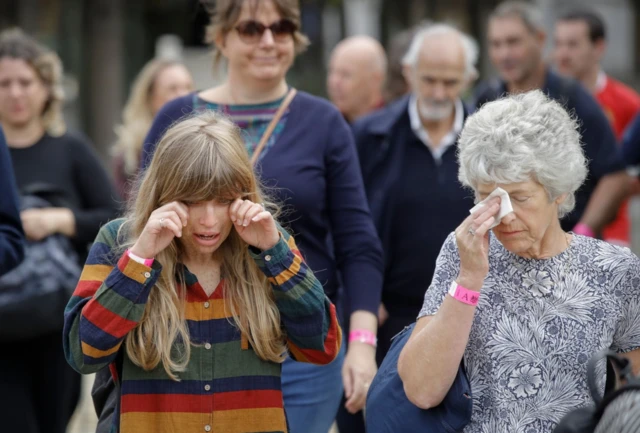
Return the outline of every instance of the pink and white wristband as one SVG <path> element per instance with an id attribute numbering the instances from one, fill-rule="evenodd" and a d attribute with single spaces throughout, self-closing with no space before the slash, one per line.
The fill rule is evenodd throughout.
<path id="1" fill-rule="evenodd" d="M 150 259 L 142 258 L 134 254 L 128 249 L 127 249 L 126 253 L 131 259 L 148 267 L 151 267 L 154 261 L 154 258 Z"/>
<path id="2" fill-rule="evenodd" d="M 375 334 L 371 331 L 367 330 L 352 330 L 349 334 L 349 343 L 355 341 L 371 345 L 377 348 L 377 338 Z"/>
<path id="3" fill-rule="evenodd" d="M 480 293 L 476 291 L 470 290 L 464 287 L 453 281 L 448 292 L 450 296 L 459 301 L 466 304 L 474 306 L 478 305 Z"/>

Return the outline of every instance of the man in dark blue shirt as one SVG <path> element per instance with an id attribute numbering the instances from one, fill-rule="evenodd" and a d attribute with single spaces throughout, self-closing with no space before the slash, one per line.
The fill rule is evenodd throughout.
<path id="1" fill-rule="evenodd" d="M 459 96 L 476 77 L 477 48 L 474 41 L 454 28 L 446 25 L 435 24 L 417 32 L 409 49 L 403 60 L 405 77 L 411 88 L 411 94 L 379 111 L 356 121 L 353 126 L 367 196 L 376 228 L 382 242 L 384 257 L 384 275 L 378 334 L 377 362 L 381 362 L 389 348 L 391 338 L 406 326 L 415 321 L 432 278 L 438 254 L 446 238 L 468 215 L 474 203 L 473 192 L 464 189 L 458 180 L 457 141 L 468 113 Z M 337 418 L 339 430 L 355 433 L 364 432 L 364 426 L 356 424 L 362 420 L 340 413 Z"/>
<path id="2" fill-rule="evenodd" d="M 630 182 L 617 151 L 615 136 L 605 115 L 594 98 L 577 82 L 568 78 L 561 77 L 549 69 L 543 60 L 545 36 L 542 15 L 536 7 L 529 3 L 508 1 L 499 5 L 490 18 L 488 29 L 488 42 L 490 59 L 500 74 L 500 78 L 480 85 L 475 94 L 475 106 L 479 107 L 508 93 L 518 93 L 540 88 L 551 97 L 562 102 L 565 107 L 578 118 L 585 153 L 589 162 L 589 174 L 587 180 L 576 194 L 576 208 L 561 221 L 563 229 L 595 237 L 604 226 L 614 218 L 620 204 L 628 193 Z"/>
<path id="3" fill-rule="evenodd" d="M 24 253 L 24 235 L 21 223 L 18 203 L 18 199 L 15 180 L 10 157 L 5 138 L 1 127 L 0 129 L 0 275 L 4 274 L 15 267 L 22 261 Z"/>

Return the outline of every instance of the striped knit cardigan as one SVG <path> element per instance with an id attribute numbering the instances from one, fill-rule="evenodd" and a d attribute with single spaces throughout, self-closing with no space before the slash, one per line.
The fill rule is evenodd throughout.
<path id="1" fill-rule="evenodd" d="M 178 373 L 180 381 L 170 380 L 161 365 L 151 371 L 145 371 L 129 360 L 122 344 L 127 334 L 137 326 L 142 317 L 149 294 L 163 267 L 156 261 L 151 268 L 129 259 L 127 255 L 115 257 L 114 251 L 118 251 L 117 232 L 124 220 L 115 220 L 102 228 L 91 250 L 78 285 L 65 311 L 64 342 L 65 355 L 70 365 L 81 373 L 93 373 L 109 365 L 120 392 L 119 408 L 112 431 L 124 433 L 164 433 L 211 432 L 238 433 L 261 432 L 287 432 L 281 389 L 281 364 L 261 360 L 248 345 L 224 307 L 224 280 L 211 295 L 207 296 L 194 275 L 183 267 L 187 289 L 186 317 L 192 343 L 191 356 L 185 372 Z M 337 356 L 342 338 L 334 307 L 325 295 L 321 285 L 302 259 L 291 236 L 283 231 L 280 241 L 272 249 L 251 256 L 271 283 L 290 355 L 298 361 L 327 364 Z"/>

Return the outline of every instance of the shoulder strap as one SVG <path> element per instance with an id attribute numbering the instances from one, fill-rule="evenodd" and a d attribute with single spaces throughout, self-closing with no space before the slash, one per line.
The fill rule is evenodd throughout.
<path id="1" fill-rule="evenodd" d="M 257 162 L 262 151 L 272 134 L 279 121 L 295 96 L 297 92 L 295 88 L 291 88 L 287 94 L 267 128 L 263 134 L 260 141 L 253 154 L 251 158 L 251 163 L 254 167 Z"/>

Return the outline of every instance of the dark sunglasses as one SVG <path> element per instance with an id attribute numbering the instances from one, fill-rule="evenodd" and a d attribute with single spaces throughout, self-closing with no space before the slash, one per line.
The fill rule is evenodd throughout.
<path id="1" fill-rule="evenodd" d="M 248 44 L 256 44 L 261 40 L 265 31 L 269 29 L 275 41 L 283 41 L 294 33 L 298 29 L 295 23 L 288 19 L 282 19 L 267 26 L 260 22 L 253 20 L 242 21 L 237 25 L 235 27 L 242 41 Z"/>

